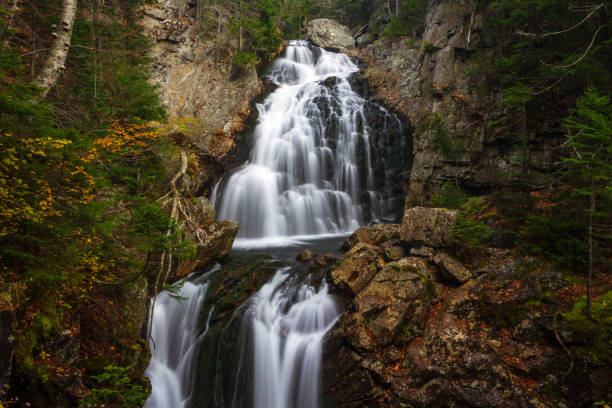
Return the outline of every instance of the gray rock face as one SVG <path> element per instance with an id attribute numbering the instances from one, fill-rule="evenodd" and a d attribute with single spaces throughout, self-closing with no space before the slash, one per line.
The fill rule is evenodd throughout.
<path id="1" fill-rule="evenodd" d="M 423 245 L 431 247 L 446 247 L 452 245 L 450 235 L 451 229 L 458 211 L 451 211 L 439 208 L 413 207 L 407 208 L 404 214 L 400 230 L 400 237 L 401 239 L 414 245 Z"/>
<path id="2" fill-rule="evenodd" d="M 194 213 L 195 218 L 202 221 L 211 220 L 215 220 L 215 211 L 213 205 L 208 198 L 204 197 L 198 197 L 194 205 Z"/>
<path id="3" fill-rule="evenodd" d="M 146 5 L 142 8 L 139 22 L 144 28 L 144 33 L 154 41 L 150 56 L 153 60 L 151 76 L 154 83 L 158 84 L 162 98 L 171 120 L 189 118 L 185 123 L 195 136 L 190 142 L 198 145 L 203 151 L 210 152 L 216 156 L 223 156 L 232 147 L 231 143 L 217 145 L 211 148 L 211 141 L 214 135 L 222 134 L 229 140 L 242 129 L 250 113 L 251 101 L 263 91 L 263 86 L 254 67 L 246 67 L 238 76 L 231 60 L 238 47 L 237 41 L 230 36 L 228 25 L 231 14 L 228 9 L 214 4 L 205 6 L 211 14 L 218 15 L 219 19 L 215 23 L 215 28 L 218 24 L 220 34 L 214 38 L 201 32 L 193 15 L 196 7 L 196 2 L 180 2 L 176 0 L 159 0 L 156 4 Z"/>
<path id="4" fill-rule="evenodd" d="M 332 19 L 317 19 L 310 21 L 307 25 L 307 31 L 308 39 L 318 46 L 330 50 L 344 52 L 355 50 L 355 41 L 348 28 L 337 21 Z"/>
<path id="5" fill-rule="evenodd" d="M 473 53 L 480 45 L 480 35 L 484 18 L 479 12 L 475 0 L 437 0 L 428 2 L 428 9 L 422 33 L 412 41 L 381 39 L 364 48 L 360 46 L 360 57 L 368 64 L 365 74 L 375 95 L 408 118 L 415 127 L 413 150 L 414 157 L 410 178 L 409 200 L 416 204 L 423 203 L 430 195 L 438 192 L 444 183 L 457 177 L 462 187 L 480 190 L 496 186 L 505 180 L 513 164 L 513 154 L 519 143 L 513 129 L 491 128 L 491 123 L 500 121 L 509 113 L 501 101 L 503 95 L 493 93 L 484 96 L 476 92 L 484 78 L 469 73 L 474 68 Z M 432 112 L 440 115 L 451 133 L 462 140 L 467 151 L 457 162 L 445 160 L 440 151 L 432 146 L 431 137 L 424 131 Z M 561 133 L 558 126 L 550 123 L 542 127 L 547 129 L 540 138 L 530 135 L 531 165 L 535 169 L 545 169 L 555 161 L 552 148 Z"/>

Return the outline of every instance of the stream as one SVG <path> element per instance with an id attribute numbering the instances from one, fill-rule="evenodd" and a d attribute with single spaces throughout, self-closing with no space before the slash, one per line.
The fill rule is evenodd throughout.
<path id="1" fill-rule="evenodd" d="M 253 132 L 253 146 L 248 160 L 221 180 L 214 189 L 212 198 L 218 218 L 239 221 L 240 229 L 230 258 L 265 253 L 277 262 L 268 281 L 257 289 L 228 317 L 217 345 L 216 359 L 204 363 L 217 367 L 207 371 L 214 377 L 202 380 L 211 388 L 204 391 L 195 385 L 204 342 L 210 342 L 209 325 L 221 319 L 216 314 L 223 305 L 205 306 L 211 280 L 221 272 L 219 264 L 205 273 L 196 273 L 177 285 L 172 293 L 160 292 L 152 321 L 151 362 L 145 374 L 151 380 L 152 394 L 145 404 L 146 408 L 316 408 L 320 406 L 320 370 L 324 335 L 335 323 L 342 312 L 323 277 L 305 272 L 295 265 L 295 256 L 306 247 L 316 253 L 338 253 L 342 240 L 360 226 L 395 219 L 398 209 L 397 188 L 391 181 L 398 177 L 384 162 L 397 162 L 395 168 L 406 168 L 401 158 L 411 146 L 404 146 L 402 122 L 379 105 L 371 102 L 357 92 L 353 77 L 360 69 L 356 61 L 343 54 L 325 51 L 305 41 L 291 41 L 281 58 L 274 61 L 265 79 L 276 87 L 258 107 L 258 123 Z"/>

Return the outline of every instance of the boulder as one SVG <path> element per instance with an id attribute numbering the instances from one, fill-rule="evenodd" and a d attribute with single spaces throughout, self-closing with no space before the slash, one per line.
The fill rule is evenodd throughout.
<path id="1" fill-rule="evenodd" d="M 368 245 L 380 245 L 387 241 L 399 238 L 399 224 L 375 224 L 370 226 L 360 228 L 354 231 L 354 232 L 343 244 L 343 248 L 346 252 L 359 243 L 364 243 Z"/>
<path id="2" fill-rule="evenodd" d="M 433 260 L 441 274 L 443 279 L 455 284 L 463 284 L 472 278 L 472 273 L 459 262 L 447 254 L 442 252 L 434 256 Z"/>
<path id="3" fill-rule="evenodd" d="M 347 27 L 332 19 L 317 19 L 309 22 L 306 27 L 308 39 L 316 45 L 320 47 L 333 51 L 338 51 L 343 52 L 350 51 L 355 49 L 355 41 Z"/>
<path id="4" fill-rule="evenodd" d="M 215 220 L 215 212 L 214 207 L 210 200 L 205 197 L 198 197 L 195 202 L 193 208 L 193 214 L 195 218 L 201 221 L 206 220 Z"/>
<path id="5" fill-rule="evenodd" d="M 311 251 L 312 250 L 306 249 L 305 250 L 301 252 L 296 256 L 296 260 L 300 262 L 307 262 L 315 258 L 317 256 Z"/>
<path id="6" fill-rule="evenodd" d="M 381 247 L 384 251 L 385 256 L 386 260 L 391 261 L 398 261 L 406 256 L 406 252 L 403 246 L 399 242 L 392 240 L 382 242 Z"/>
<path id="7" fill-rule="evenodd" d="M 421 258 L 409 257 L 387 264 L 356 297 L 354 302 L 358 307 L 359 313 L 363 315 L 363 320 L 377 344 L 383 346 L 389 344 L 407 316 L 417 321 L 421 319 L 426 312 L 433 293 L 433 282 L 432 275 Z"/>
<path id="8" fill-rule="evenodd" d="M 199 239 L 193 237 L 192 239 L 196 244 L 196 255 L 187 259 L 182 261 L 178 266 L 171 280 L 177 280 L 187 275 L 196 269 L 203 268 L 212 262 L 229 254 L 238 230 L 238 222 L 225 220 L 220 222 L 212 222 L 197 231 Z"/>
<path id="9" fill-rule="evenodd" d="M 414 245 L 423 245 L 431 247 L 447 247 L 452 245 L 450 234 L 454 221 L 459 211 L 451 211 L 441 208 L 412 207 L 405 211 L 400 229 L 400 239 Z"/>
<path id="10" fill-rule="evenodd" d="M 385 263 L 382 257 L 382 252 L 379 248 L 363 243 L 359 243 L 343 256 L 338 262 L 331 272 L 331 277 L 334 284 L 341 290 L 347 293 L 351 296 L 357 295 L 370 281 L 378 271 Z"/>
<path id="11" fill-rule="evenodd" d="M 430 260 L 434 258 L 435 253 L 434 249 L 430 247 L 422 246 L 424 247 L 419 247 L 411 248 L 410 250 L 410 254 L 416 256 L 418 256 L 430 259 Z"/>
<path id="12" fill-rule="evenodd" d="M 360 48 L 364 48 L 373 43 L 375 39 L 373 35 L 371 33 L 367 32 L 356 38 L 356 43 L 359 49 Z"/>

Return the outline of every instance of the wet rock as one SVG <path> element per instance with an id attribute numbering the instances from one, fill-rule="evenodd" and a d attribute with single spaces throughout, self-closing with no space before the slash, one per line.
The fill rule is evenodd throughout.
<path id="1" fill-rule="evenodd" d="M 318 46 L 333 51 L 338 51 L 343 52 L 350 51 L 355 49 L 355 42 L 348 28 L 337 21 L 332 19 L 317 19 L 309 22 L 306 27 L 308 39 Z"/>
<path id="2" fill-rule="evenodd" d="M 438 253 L 433 259 L 444 280 L 448 281 L 455 284 L 463 284 L 472 278 L 472 273 L 458 261 L 445 253 Z"/>
<path id="3" fill-rule="evenodd" d="M 323 353 L 322 376 L 322 406 L 326 408 L 373 407 L 380 407 L 379 402 L 384 394 L 376 384 L 370 372 L 361 367 L 361 358 L 359 354 L 346 347 L 343 332 L 336 330 L 332 330 L 327 334 Z"/>
<path id="4" fill-rule="evenodd" d="M 334 284 L 341 290 L 350 295 L 355 296 L 365 287 L 378 271 L 385 263 L 382 257 L 382 252 L 380 248 L 363 243 L 360 243 L 355 246 L 341 258 L 331 272 L 331 277 Z"/>
<path id="5" fill-rule="evenodd" d="M 375 224 L 370 226 L 360 228 L 354 231 L 352 235 L 343 243 L 343 248 L 346 252 L 359 243 L 364 243 L 368 245 L 380 245 L 386 241 L 399 238 L 399 224 Z"/>
<path id="6" fill-rule="evenodd" d="M 433 281 L 427 267 L 421 258 L 411 257 L 387 264 L 356 297 L 354 302 L 358 307 L 358 312 L 364 316 L 365 324 L 370 331 L 377 344 L 383 346 L 389 344 L 407 316 L 412 320 L 420 320 L 426 311 L 432 296 Z"/>
<path id="7" fill-rule="evenodd" d="M 296 256 L 296 260 L 300 262 L 307 262 L 315 258 L 317 256 L 311 251 L 312 250 L 306 249 L 305 250 L 301 252 Z"/>
<path id="8" fill-rule="evenodd" d="M 311 267 L 311 269 L 326 267 L 331 265 L 338 261 L 337 257 L 331 254 L 325 254 L 317 257 L 313 260 Z"/>
<path id="9" fill-rule="evenodd" d="M 450 234 L 452 226 L 457 215 L 458 211 L 451 211 L 441 208 L 411 207 L 413 208 L 407 208 L 402 219 L 400 230 L 400 238 L 405 241 L 415 245 L 424 245 L 432 247 L 447 247 L 452 245 Z"/>
<path id="10" fill-rule="evenodd" d="M 181 262 L 177 268 L 171 280 L 177 280 L 187 275 L 198 268 L 204 268 L 212 262 L 229 254 L 238 230 L 238 222 L 225 220 L 220 222 L 212 222 L 194 232 L 199 238 L 193 237 L 191 238 L 196 246 L 196 255 Z"/>

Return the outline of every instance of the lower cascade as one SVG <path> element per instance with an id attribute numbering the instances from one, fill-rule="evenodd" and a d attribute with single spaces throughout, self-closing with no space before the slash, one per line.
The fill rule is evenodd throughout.
<path id="1" fill-rule="evenodd" d="M 207 333 L 198 333 L 200 310 L 208 288 L 209 284 L 185 281 L 175 287 L 180 289 L 176 294 L 166 291 L 159 293 L 156 298 L 151 330 L 150 346 L 152 353 L 152 358 L 145 374 L 151 381 L 152 393 L 145 405 L 146 408 L 183 408 L 187 406 L 191 394 L 192 360 L 197 349 L 198 338 Z"/>
<path id="2" fill-rule="evenodd" d="M 340 313 L 324 284 L 317 292 L 311 285 L 292 286 L 287 270 L 279 270 L 271 281 L 262 287 L 254 297 L 245 317 L 245 331 L 240 335 L 252 338 L 253 348 L 253 371 L 254 379 L 253 408 L 314 408 L 318 407 L 319 381 L 323 336 L 333 326 Z"/>
<path id="3" fill-rule="evenodd" d="M 283 56 L 274 62 L 267 79 L 277 87 L 258 108 L 259 121 L 253 135 L 254 146 L 246 163 L 216 185 L 212 196 L 218 218 L 238 221 L 240 225 L 236 247 L 256 241 L 255 247 L 290 246 L 293 238 L 314 238 L 348 233 L 369 222 L 392 218 L 397 205 L 397 187 L 408 166 L 401 159 L 411 147 L 403 142 L 401 121 L 378 104 L 370 103 L 353 89 L 351 77 L 360 69 L 348 56 L 323 50 L 305 41 L 291 41 Z M 323 277 L 300 273 L 290 267 L 280 267 L 272 278 L 231 314 L 222 301 L 215 316 L 214 302 L 205 301 L 209 278 L 214 270 L 194 280 L 186 280 L 179 286 L 178 299 L 166 291 L 158 295 L 152 319 L 152 360 L 146 372 L 154 390 L 146 404 L 146 408 L 319 408 L 323 338 L 343 312 L 331 295 Z M 208 365 L 206 378 L 193 371 L 203 364 Z M 367 117 L 378 117 L 378 128 L 369 126 Z M 211 319 L 216 328 L 205 339 Z M 204 326 L 201 314 L 207 307 L 209 311 Z"/>

